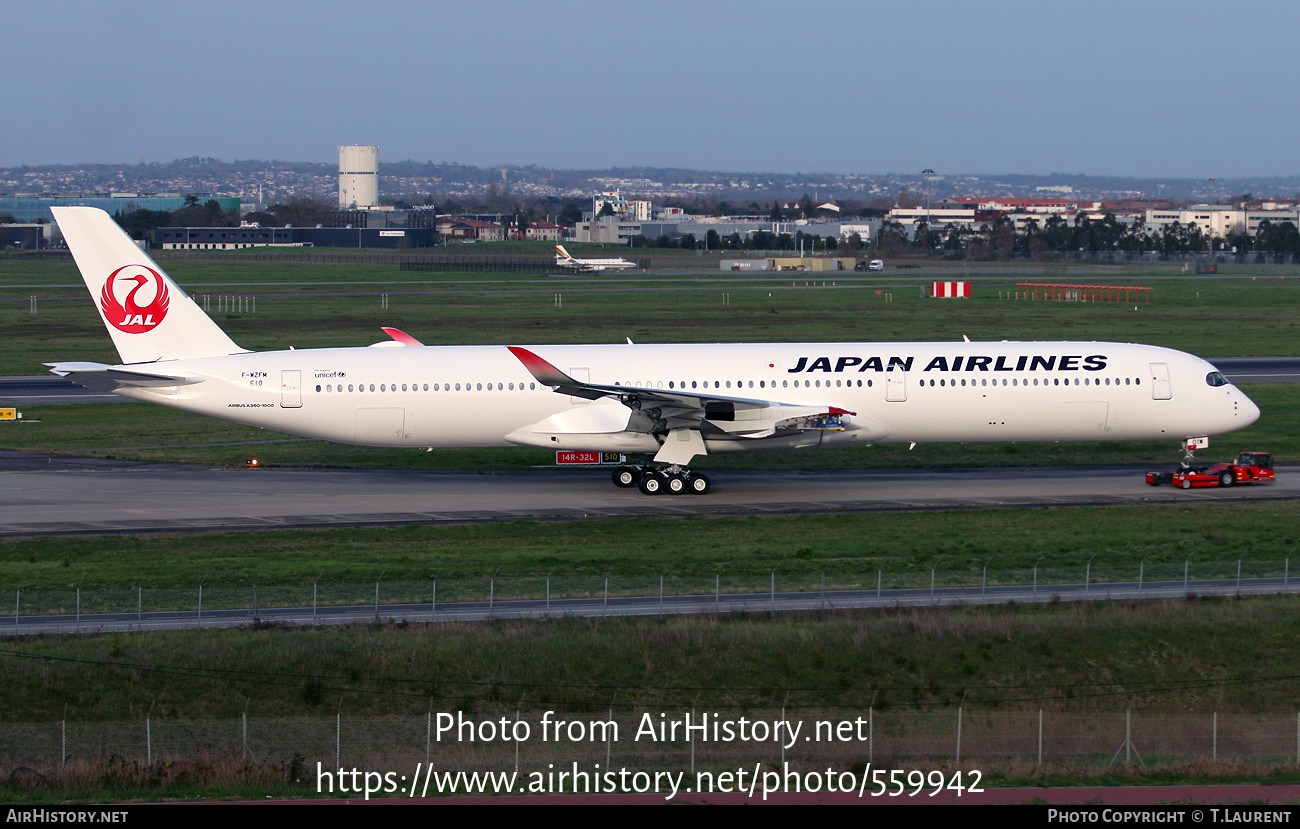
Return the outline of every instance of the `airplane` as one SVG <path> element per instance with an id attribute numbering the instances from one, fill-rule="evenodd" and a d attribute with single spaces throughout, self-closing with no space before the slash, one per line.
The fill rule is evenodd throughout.
<path id="1" fill-rule="evenodd" d="M 563 245 L 555 245 L 556 255 L 555 264 L 568 267 L 584 272 L 595 272 L 607 270 L 618 270 L 637 267 L 637 264 L 622 258 L 584 259 L 575 258 L 567 252 Z"/>
<path id="2" fill-rule="evenodd" d="M 116 365 L 88 362 L 48 362 L 52 372 L 88 388 L 287 433 L 352 444 L 411 448 L 524 446 L 645 456 L 613 470 L 614 483 L 649 495 L 709 492 L 709 476 L 687 468 L 694 458 L 716 453 L 918 442 L 1180 440 L 1187 449 L 1208 445 L 1208 437 L 1245 428 L 1259 417 L 1259 408 L 1209 363 L 1191 354 L 1151 345 L 1093 342 L 905 342 L 428 346 L 396 329 L 385 329 L 392 339 L 369 346 L 254 352 L 239 347 L 101 210 L 87 207 L 54 207 L 55 218 L 122 361 Z"/>

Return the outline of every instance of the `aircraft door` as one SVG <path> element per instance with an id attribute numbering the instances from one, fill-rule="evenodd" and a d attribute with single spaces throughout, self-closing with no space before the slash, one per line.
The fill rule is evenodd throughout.
<path id="1" fill-rule="evenodd" d="M 296 408 L 302 406 L 301 385 L 301 370 L 283 370 L 281 374 L 281 398 L 280 405 L 284 408 Z"/>
<path id="2" fill-rule="evenodd" d="M 902 402 L 906 401 L 906 372 L 902 371 L 890 371 L 886 373 L 885 381 L 886 389 L 886 401 L 895 402 Z"/>
<path id="3" fill-rule="evenodd" d="M 1172 398 L 1171 382 L 1167 364 L 1162 362 L 1150 363 L 1152 382 L 1152 398 L 1158 400 L 1167 400 Z"/>
<path id="4" fill-rule="evenodd" d="M 570 367 L 568 371 L 568 375 L 575 380 L 581 383 L 590 383 L 590 369 L 587 367 Z M 569 401 L 575 405 L 583 405 L 592 402 L 590 399 L 569 396 Z"/>

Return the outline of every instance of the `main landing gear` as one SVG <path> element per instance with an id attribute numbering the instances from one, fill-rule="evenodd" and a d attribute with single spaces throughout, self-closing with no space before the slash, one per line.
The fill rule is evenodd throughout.
<path id="1" fill-rule="evenodd" d="M 637 487 L 645 495 L 674 494 L 688 494 L 705 495 L 711 490 L 711 482 L 706 475 L 690 471 L 677 465 L 670 465 L 659 469 L 646 463 L 633 466 L 620 466 L 611 474 L 614 484 L 623 488 Z"/>

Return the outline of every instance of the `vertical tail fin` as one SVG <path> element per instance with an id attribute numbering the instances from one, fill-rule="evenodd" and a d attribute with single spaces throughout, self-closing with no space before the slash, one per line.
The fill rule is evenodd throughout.
<path id="1" fill-rule="evenodd" d="M 561 256 L 567 260 L 573 260 L 573 258 L 562 245 L 556 245 L 556 250 L 559 256 Z"/>
<path id="2" fill-rule="evenodd" d="M 91 207 L 52 207 L 53 215 L 124 364 L 223 355 L 244 351 L 228 337 L 104 211 Z"/>

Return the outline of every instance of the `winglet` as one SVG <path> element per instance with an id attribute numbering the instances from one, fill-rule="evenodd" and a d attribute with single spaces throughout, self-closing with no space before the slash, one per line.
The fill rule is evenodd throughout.
<path id="1" fill-rule="evenodd" d="M 522 362 L 525 367 L 535 378 L 538 382 L 548 386 L 579 386 L 579 383 L 539 356 L 525 348 L 509 346 L 508 350 Z"/>
<path id="2" fill-rule="evenodd" d="M 381 329 L 395 341 L 407 346 L 423 346 L 423 343 L 410 335 L 396 328 L 381 326 Z"/>

